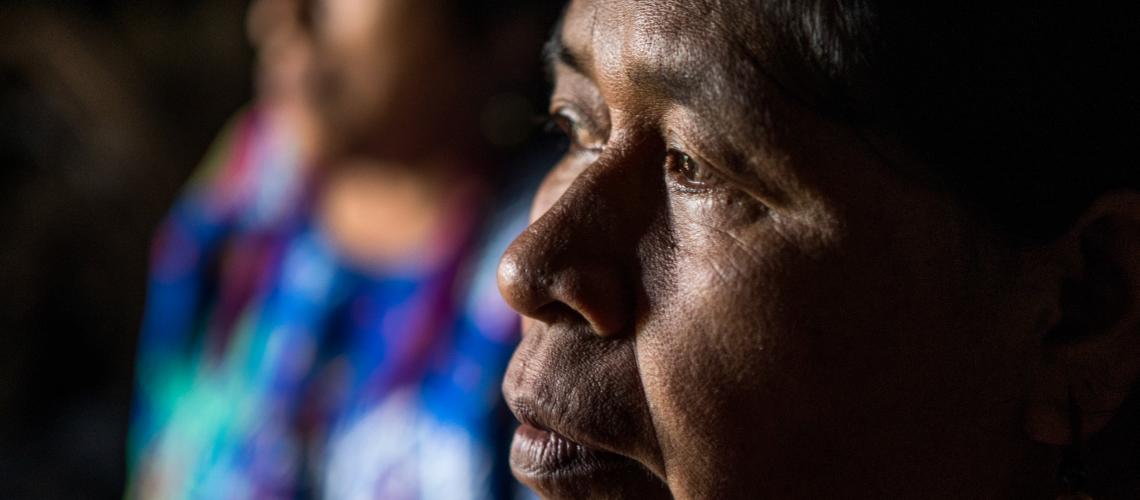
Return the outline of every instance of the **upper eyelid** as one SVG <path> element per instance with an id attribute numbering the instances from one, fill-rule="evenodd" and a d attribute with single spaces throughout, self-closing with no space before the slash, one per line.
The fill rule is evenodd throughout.
<path id="1" fill-rule="evenodd" d="M 727 181 L 739 185 L 740 183 L 736 176 L 726 171 L 715 163 L 709 161 L 698 153 L 693 153 L 694 150 L 681 145 L 674 141 L 667 141 L 665 149 L 667 154 L 674 152 L 679 153 L 689 158 L 696 163 L 698 168 L 705 168 L 712 172 L 715 181 L 710 186 L 714 184 L 719 184 L 723 181 Z"/>
<path id="2" fill-rule="evenodd" d="M 576 126 L 584 128 L 588 133 L 595 136 L 602 145 L 608 144 L 613 133 L 609 107 L 596 82 L 591 76 L 583 73 L 575 66 L 568 66 L 562 61 L 558 61 L 551 67 L 554 90 L 551 97 L 549 113 L 554 115 L 567 111 L 572 112 L 566 117 L 575 120 Z M 733 185 L 741 191 L 769 206 L 784 206 L 787 201 L 783 192 L 768 181 L 752 172 L 751 162 L 732 154 L 706 156 L 705 151 L 717 151 L 717 147 L 706 147 L 719 141 L 719 137 L 691 137 L 670 128 L 661 128 L 659 132 L 667 150 L 674 150 L 688 155 L 703 168 L 708 168 L 724 181 Z M 677 118 L 694 112 L 688 104 L 672 101 L 650 111 L 650 115 L 656 115 L 659 124 L 670 124 L 670 116 Z M 600 121 L 594 114 L 599 108 L 604 110 Z"/>
<path id="3" fill-rule="evenodd" d="M 685 154 L 701 165 L 706 166 L 712 169 L 719 174 L 724 173 L 730 180 L 736 178 L 733 172 L 728 171 L 729 169 L 725 167 L 721 167 L 717 161 L 711 161 L 700 152 L 703 148 L 693 146 L 688 142 L 681 138 L 684 136 L 671 129 L 664 129 L 664 135 L 666 149 L 676 151 Z"/>
<path id="4" fill-rule="evenodd" d="M 548 113 L 552 116 L 563 116 L 577 122 L 583 122 L 584 120 L 588 120 L 581 111 L 578 106 L 568 101 L 558 100 L 551 101 L 551 104 Z"/>
<path id="5" fill-rule="evenodd" d="M 701 166 L 710 169 L 724 180 L 733 184 L 740 190 L 770 206 L 784 204 L 784 200 L 772 187 L 762 180 L 738 170 L 747 167 L 741 164 L 738 168 L 725 164 L 728 160 L 711 160 L 699 152 L 704 148 L 694 146 L 680 137 L 684 135 L 671 130 L 666 130 L 666 147 L 671 150 L 675 150 L 689 156 Z"/>
<path id="6" fill-rule="evenodd" d="M 693 141 L 686 138 L 687 134 L 682 133 L 672 128 L 665 128 L 663 132 L 666 142 L 666 147 L 673 149 L 688 155 L 701 164 L 710 168 L 729 179 L 740 183 L 746 176 L 733 167 L 727 159 L 718 157 L 709 157 L 702 152 L 709 149 L 700 143 L 703 141 Z"/>
<path id="7" fill-rule="evenodd" d="M 701 152 L 705 149 L 684 139 L 684 135 L 670 129 L 663 129 L 661 132 L 665 151 L 675 151 L 691 157 L 700 167 L 710 169 L 714 175 L 767 206 L 773 206 L 773 202 L 781 204 L 781 197 L 765 182 L 742 172 L 730 165 L 723 164 L 729 160 L 711 159 Z M 576 127 L 585 127 L 588 132 L 599 136 L 599 140 L 603 146 L 609 141 L 608 133 L 599 133 L 593 120 L 587 113 L 582 112 L 581 107 L 571 101 L 563 99 L 554 99 L 551 103 L 549 112 L 551 116 L 562 116 L 574 122 Z M 601 149 L 586 145 L 580 145 L 588 150 L 597 151 Z"/>
<path id="8" fill-rule="evenodd" d="M 576 118 L 591 131 L 606 141 L 610 135 L 609 124 L 609 106 L 597 85 L 590 77 L 576 71 L 571 67 L 559 62 L 556 66 L 550 103 L 550 110 L 552 114 L 563 106 L 576 112 Z"/>
<path id="9" fill-rule="evenodd" d="M 769 206 L 783 206 L 786 201 L 780 191 L 763 179 L 748 173 L 751 169 L 748 162 L 741 158 L 726 158 L 719 155 L 708 156 L 702 153 L 708 149 L 704 143 L 717 140 L 711 137 L 699 138 L 695 141 L 689 135 L 666 125 L 659 132 L 667 150 L 675 150 L 689 156 L 703 168 L 709 168 L 714 174 L 743 192 Z M 575 126 L 584 128 L 588 133 L 594 135 L 602 146 L 609 143 L 611 130 L 602 130 L 600 124 L 591 113 L 586 111 L 592 108 L 580 104 L 578 99 L 573 98 L 576 93 L 569 87 L 563 87 L 563 78 L 556 78 L 555 91 L 551 97 L 549 114 L 553 116 L 562 115 L 575 122 Z M 669 122 L 668 116 L 676 112 L 683 112 L 682 107 L 676 106 L 661 113 L 660 119 L 663 124 Z"/>

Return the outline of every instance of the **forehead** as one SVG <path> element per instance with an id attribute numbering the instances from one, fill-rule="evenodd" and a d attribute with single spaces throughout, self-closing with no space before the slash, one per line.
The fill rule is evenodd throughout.
<path id="1" fill-rule="evenodd" d="M 711 0 L 575 0 L 567 10 L 561 37 L 566 48 L 576 56 L 584 72 L 614 97 L 632 100 L 648 96 L 665 98 L 725 118 L 731 117 L 754 122 L 757 117 L 754 112 L 770 94 L 758 53 L 747 44 L 748 34 L 755 31 L 756 13 L 743 1 Z"/>
<path id="2" fill-rule="evenodd" d="M 578 47 L 597 46 L 605 52 L 617 52 L 622 49 L 633 54 L 651 56 L 673 62 L 698 62 L 693 57 L 698 52 L 724 54 L 728 39 L 735 36 L 735 29 L 748 21 L 737 15 L 732 24 L 724 23 L 728 10 L 741 10 L 737 3 L 711 0 L 574 0 L 568 8 L 564 28 L 567 40 Z M 687 50 L 677 51 L 681 46 Z"/>
<path id="3" fill-rule="evenodd" d="M 571 18 L 585 26 L 572 25 L 576 29 L 585 28 L 594 30 L 595 34 L 606 35 L 620 33 L 625 42 L 644 49 L 662 49 L 680 44 L 693 48 L 717 51 L 728 48 L 726 41 L 731 41 L 754 29 L 760 16 L 760 11 L 747 0 L 574 0 L 568 10 L 568 23 Z"/>

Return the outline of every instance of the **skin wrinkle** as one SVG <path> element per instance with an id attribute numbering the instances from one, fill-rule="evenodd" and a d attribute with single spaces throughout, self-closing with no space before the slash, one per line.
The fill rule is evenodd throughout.
<path id="1" fill-rule="evenodd" d="M 656 69 L 647 69 L 644 71 L 638 72 L 638 74 L 653 75 L 656 73 L 660 73 L 660 71 Z M 584 56 L 576 55 L 573 59 L 578 59 L 587 60 L 592 59 L 592 56 Z M 754 154 L 753 157 L 768 157 L 771 153 L 764 152 L 766 153 Z M 615 107 L 609 112 L 612 114 L 620 114 L 622 110 Z M 583 53 L 585 51 L 576 51 L 575 49 L 574 54 Z M 653 79 L 655 82 L 661 78 L 655 77 Z M 711 101 L 714 99 L 704 99 L 704 101 Z M 755 168 L 754 171 L 762 171 L 758 168 Z M 706 122 L 710 123 L 714 120 L 706 120 Z M 645 113 L 651 112 L 653 110 L 647 110 Z M 767 189 L 764 191 L 772 191 L 771 189 Z M 766 122 L 770 120 L 760 120 Z M 645 82 L 637 82 L 641 84 Z M 739 94 L 743 92 L 738 92 Z"/>
<path id="2" fill-rule="evenodd" d="M 739 109 L 760 110 L 761 119 L 743 117 L 723 121 L 739 123 L 755 123 L 759 125 L 757 131 L 752 133 L 751 137 L 763 137 L 767 140 L 758 142 L 753 139 L 737 139 L 741 135 L 736 129 L 718 130 L 717 134 L 731 138 L 730 143 L 733 147 L 729 150 L 752 151 L 748 164 L 752 167 L 751 172 L 764 172 L 768 170 L 760 165 L 766 162 L 770 162 L 777 154 L 778 148 L 768 141 L 773 140 L 769 134 L 779 129 L 772 125 L 773 120 L 769 118 L 772 106 L 768 104 L 759 106 L 733 106 L 733 109 Z M 751 93 L 741 87 L 732 91 L 727 91 L 716 94 L 712 94 L 696 109 L 705 109 L 716 110 L 722 116 L 727 115 L 731 117 L 739 115 L 734 111 L 721 109 L 708 103 L 715 101 L 718 95 L 722 94 L 737 95 L 747 95 Z M 697 111 L 698 115 L 702 117 L 704 123 L 717 123 L 722 120 L 713 119 L 714 114 Z M 774 189 L 770 187 L 765 190 L 774 193 L 779 193 L 787 188 L 783 186 L 778 186 L 782 189 Z M 782 200 L 785 196 L 780 194 L 776 201 Z M 733 164 L 737 162 L 729 160 L 725 163 Z M 683 102 L 681 107 L 686 107 Z"/>
<path id="3" fill-rule="evenodd" d="M 623 53 L 636 53 L 645 55 L 626 64 L 619 70 L 623 77 L 638 88 L 638 93 L 652 101 L 663 101 L 656 96 L 669 97 L 672 101 L 685 105 L 692 103 L 695 95 L 699 95 L 703 90 L 700 84 L 704 63 L 686 44 L 677 45 L 672 42 L 679 38 L 688 37 L 686 31 L 665 26 L 650 16 L 637 16 L 629 35 L 623 41 Z M 681 72 L 676 68 L 688 68 Z"/>
<path id="4" fill-rule="evenodd" d="M 592 169 L 583 170 L 579 177 L 563 192 L 562 197 L 573 197 L 584 190 L 589 184 L 588 180 L 601 168 L 596 166 Z M 606 208 L 604 200 L 598 200 L 601 204 L 593 203 L 598 209 L 585 214 L 586 226 L 591 227 L 606 226 L 605 222 L 599 223 L 595 217 L 610 210 Z M 541 218 L 536 222 L 536 226 L 542 226 L 546 221 L 559 220 L 565 215 L 562 211 L 561 205 L 556 204 L 545 212 Z M 629 151 L 629 148 L 615 147 L 606 151 L 605 155 L 619 154 Z M 573 413 L 581 410 L 578 408 L 567 410 Z M 552 255 L 560 255 L 561 249 L 555 251 Z M 552 264 L 558 260 L 551 260 Z M 539 213 L 543 212 L 540 207 Z M 572 237 L 567 234 L 567 238 Z"/>
<path id="5" fill-rule="evenodd" d="M 621 412 L 608 411 L 605 406 L 606 401 L 620 400 L 606 396 L 626 394 L 637 397 L 638 393 L 629 393 L 619 386 L 615 388 L 610 381 L 612 377 L 600 377 L 606 370 L 598 370 L 596 375 L 586 372 L 584 380 L 577 376 L 562 376 L 538 394 L 535 403 L 540 406 L 548 406 L 556 409 L 554 416 L 590 414 L 599 422 L 597 428 L 602 430 L 630 428 L 627 422 L 617 420 L 616 416 L 625 414 Z M 612 359 L 611 352 L 629 347 L 611 342 L 592 342 L 590 359 L 600 361 Z M 579 357 L 561 353 L 554 361 L 562 366 L 579 364 L 584 361 Z M 528 365 L 524 368 L 532 374 L 546 370 L 545 366 L 533 367 Z M 548 424 L 555 428 L 566 427 L 556 419 Z M 560 397 L 568 390 L 572 397 Z M 616 425 L 602 425 L 602 422 L 610 422 Z M 590 333 L 581 333 L 588 338 Z M 583 403 L 590 400 L 590 404 Z"/>
<path id="6" fill-rule="evenodd" d="M 663 235 L 658 238 L 645 238 L 638 249 L 638 261 L 643 263 L 641 267 L 647 271 L 644 275 L 649 277 L 640 289 L 640 295 L 643 308 L 638 308 L 635 324 L 636 331 L 643 331 L 646 327 L 647 311 L 654 309 L 647 290 L 655 290 L 661 293 L 670 294 L 675 293 L 676 285 L 675 281 L 668 278 L 668 274 L 660 271 L 674 266 L 673 252 L 669 251 L 678 248 L 676 229 L 671 223 L 672 208 L 666 205 L 668 212 L 651 226 L 650 235 Z M 645 397 L 644 381 L 652 378 L 653 367 L 645 365 L 636 354 L 633 357 L 642 397 Z M 659 457 L 664 455 L 661 444 L 666 442 L 667 436 L 656 418 L 649 418 L 654 439 L 658 447 L 657 453 Z M 669 484 L 669 472 L 663 462 L 658 462 L 652 472 L 665 484 Z M 646 406 L 651 416 L 661 414 L 654 400 L 646 398 Z M 644 340 L 643 336 L 635 335 L 631 341 L 634 353 L 638 351 L 640 342 Z M 663 190 L 668 189 L 663 185 L 657 188 Z M 665 249 L 665 252 L 653 251 L 656 249 Z"/>
<path id="7" fill-rule="evenodd" d="M 736 244 L 736 248 L 744 253 L 753 266 L 763 261 L 755 255 L 756 250 L 752 246 L 745 243 L 740 237 L 725 229 L 714 227 L 708 224 L 700 223 L 698 224 L 707 228 L 715 235 L 721 235 L 732 241 Z M 735 259 L 729 260 L 737 276 L 746 276 L 745 264 Z"/>
<path id="8" fill-rule="evenodd" d="M 646 236 L 638 240 L 637 262 L 642 270 L 648 270 L 659 269 L 668 267 L 668 263 L 659 261 L 665 258 L 652 256 L 661 254 L 653 248 L 668 247 L 673 245 L 658 243 L 658 235 L 662 233 L 660 220 L 667 222 L 668 218 L 656 220 L 648 226 Z M 634 325 L 638 331 L 641 327 L 645 311 L 653 308 L 649 294 L 644 292 L 647 288 L 672 288 L 672 283 L 665 285 L 659 280 L 651 280 L 652 282 L 647 282 L 638 288 L 638 300 L 641 304 L 635 306 L 635 312 Z M 650 473 L 664 483 L 668 483 L 668 471 L 663 463 L 658 462 L 651 468 L 646 468 Z M 645 390 L 640 381 L 645 379 L 641 375 L 643 367 L 634 353 L 632 356 L 635 372 L 639 374 L 638 379 L 638 394 L 641 398 L 645 398 Z M 655 441 L 660 444 L 662 435 L 650 417 L 650 425 Z M 635 335 L 630 337 L 630 348 L 632 352 L 637 352 L 640 337 Z M 645 271 L 635 274 L 642 276 L 660 276 L 660 272 Z M 660 456 L 660 450 L 648 452 Z M 656 190 L 664 190 L 666 186 L 660 185 Z M 672 238 L 665 237 L 665 241 L 673 241 Z M 646 407 L 652 413 L 652 408 L 648 408 L 651 402 Z"/>
<path id="9" fill-rule="evenodd" d="M 607 137 L 599 151 L 570 151 L 536 196 L 536 223 L 509 248 L 499 281 L 511 305 L 530 318 L 503 391 L 509 400 L 525 400 L 537 393 L 566 433 L 627 458 L 656 476 L 610 470 L 553 479 L 523 474 L 519 478 L 549 498 L 613 498 L 636 491 L 654 499 L 663 482 L 669 489 L 660 498 L 901 498 L 1047 496 L 1054 470 L 1050 455 L 1022 435 L 1027 402 L 1054 412 L 1056 385 L 1030 393 L 1026 381 L 1048 378 L 1033 375 L 1045 333 L 1057 323 L 1057 263 L 1070 243 L 1032 255 L 983 223 L 959 198 L 893 170 L 854 129 L 811 107 L 821 64 L 810 60 L 803 75 L 779 65 L 821 50 L 803 35 L 818 36 L 830 23 L 840 38 L 862 36 L 859 13 L 820 3 L 794 24 L 778 22 L 798 9 L 793 3 L 712 1 L 694 4 L 670 0 L 575 0 L 567 12 L 562 38 L 584 66 L 580 75 L 560 65 L 552 103 L 577 106 L 595 122 L 589 134 Z M 662 160 L 673 146 L 725 170 L 747 165 L 781 194 L 768 202 L 716 168 L 705 172 L 724 182 L 694 188 Z M 648 80 L 656 74 L 702 77 L 701 92 L 686 94 Z M 543 315 L 544 304 L 555 304 L 567 314 Z M 521 265 L 552 278 L 511 271 Z M 1026 258 L 1039 258 L 1040 267 L 1017 263 Z M 1103 382 L 1120 385 L 1127 373 Z M 1087 405 L 1098 412 L 1112 405 Z M 691 15 L 700 8 L 709 20 Z"/>
<path id="10" fill-rule="evenodd" d="M 735 188 L 744 191 L 762 203 L 777 208 L 787 204 L 789 197 L 787 193 L 790 187 L 779 182 L 772 182 L 772 177 L 763 174 L 770 169 L 762 167 L 762 163 L 778 163 L 778 160 L 768 160 L 775 156 L 768 152 L 751 155 L 751 160 L 742 160 L 740 155 L 710 145 L 716 143 L 716 138 L 700 130 L 686 129 L 665 129 L 664 134 L 667 137 L 681 136 L 681 149 L 694 157 L 705 168 L 714 168 L 719 176 L 733 184 Z M 693 121 L 711 122 L 711 118 L 680 106 L 675 106 L 664 113 L 664 121 L 688 121 L 686 115 L 698 116 Z"/>

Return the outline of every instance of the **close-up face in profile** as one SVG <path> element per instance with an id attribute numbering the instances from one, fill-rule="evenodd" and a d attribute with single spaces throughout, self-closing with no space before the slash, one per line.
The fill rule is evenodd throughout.
<path id="1" fill-rule="evenodd" d="M 555 84 L 549 112 L 569 137 L 570 147 L 536 194 L 530 226 L 513 244 L 501 261 L 499 283 L 507 302 L 524 316 L 524 336 L 504 381 L 504 395 L 521 424 L 512 448 L 511 467 L 522 482 L 550 498 L 617 497 L 706 498 L 959 497 L 964 483 L 980 493 L 1026 492 L 1019 478 L 1046 470 L 1039 447 L 1025 437 L 1024 405 L 1042 327 L 1053 321 L 1035 252 L 1010 245 L 952 196 L 897 168 L 855 130 L 825 118 L 765 71 L 763 44 L 750 42 L 759 23 L 745 2 L 617 1 L 574 0 L 549 49 Z"/>

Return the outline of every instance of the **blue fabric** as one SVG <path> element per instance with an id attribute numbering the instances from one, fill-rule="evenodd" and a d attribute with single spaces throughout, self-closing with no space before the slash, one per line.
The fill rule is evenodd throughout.
<path id="1" fill-rule="evenodd" d="M 486 235 L 452 243 L 446 263 L 428 269 L 380 271 L 355 269 L 339 256 L 307 209 L 308 178 L 281 145 L 289 142 L 255 114 L 244 117 L 223 141 L 227 145 L 171 212 L 156 240 L 147 312 L 141 337 L 135 412 L 132 424 L 130 494 L 150 498 L 357 498 L 416 499 L 509 498 L 518 491 L 505 466 L 511 421 L 498 392 L 502 374 L 517 339 L 517 317 L 498 296 L 494 273 L 498 257 L 525 223 L 525 211 L 515 208 L 499 215 L 481 231 L 448 228 L 458 234 Z"/>

